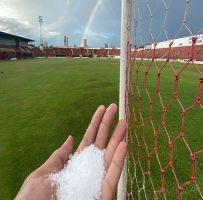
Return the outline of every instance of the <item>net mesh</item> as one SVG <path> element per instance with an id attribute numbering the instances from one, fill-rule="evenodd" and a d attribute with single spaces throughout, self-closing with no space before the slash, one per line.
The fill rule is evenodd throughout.
<path id="1" fill-rule="evenodd" d="M 128 161 L 128 175 L 127 198 L 132 200 L 137 199 L 203 199 L 203 104 L 201 99 L 203 91 L 203 47 L 203 37 L 202 33 L 203 17 L 201 14 L 203 6 L 203 1 L 193 0 L 183 0 L 179 1 L 173 0 L 133 0 L 132 35 L 131 41 L 135 46 L 128 45 L 128 54 L 127 56 L 131 58 L 126 69 L 126 74 L 130 73 L 129 78 L 126 82 L 126 108 L 128 128 L 128 144 L 129 148 Z"/>

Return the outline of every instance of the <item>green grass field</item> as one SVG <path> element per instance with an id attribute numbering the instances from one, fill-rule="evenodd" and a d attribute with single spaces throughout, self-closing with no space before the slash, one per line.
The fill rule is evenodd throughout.
<path id="1" fill-rule="evenodd" d="M 112 102 L 118 103 L 119 65 L 119 61 L 97 60 L 57 59 L 46 60 L 33 60 L 9 62 L 0 62 L 0 79 L 0 176 L 0 200 L 13 199 L 20 186 L 27 175 L 46 160 L 51 153 L 64 142 L 69 134 L 73 135 L 75 139 L 75 146 L 77 146 L 85 131 L 93 113 L 98 105 L 102 104 L 106 106 Z"/>
<path id="2" fill-rule="evenodd" d="M 106 106 L 113 102 L 118 103 L 119 71 L 119 60 L 81 59 L 47 59 L 37 60 L 32 60 L 5 62 L 0 62 L 0 199 L 13 199 L 27 175 L 44 162 L 53 151 L 62 144 L 69 134 L 73 135 L 75 139 L 75 146 L 77 146 L 85 131 L 93 113 L 98 105 L 102 104 Z M 202 110 L 196 107 L 188 116 L 187 131 L 190 133 L 185 137 L 189 140 L 193 150 L 202 149 L 203 145 Z M 194 70 L 188 68 L 183 74 L 179 90 L 181 95 L 181 100 L 186 107 L 193 100 L 197 87 L 195 81 L 198 75 Z M 178 144 L 175 149 L 176 170 L 182 170 L 178 174 L 180 180 L 183 182 L 190 176 L 191 170 L 190 171 L 191 163 L 188 157 L 188 153 L 182 144 Z M 180 109 L 175 103 L 171 108 L 167 118 L 168 128 L 171 135 L 175 137 L 179 129 L 180 123 L 179 115 Z M 163 91 L 163 101 L 166 102 L 170 97 L 173 86 L 173 79 L 171 71 L 168 69 L 165 73 L 161 89 Z M 198 156 L 197 170 L 198 176 L 198 183 L 203 191 L 203 160 L 202 156 Z M 167 142 L 164 137 L 160 139 L 159 147 L 161 151 L 160 157 L 165 164 L 167 161 Z M 157 169 L 157 163 L 152 165 L 153 179 L 156 187 L 159 187 L 160 179 Z M 173 192 L 177 194 L 175 189 L 174 180 L 170 182 L 171 173 L 165 178 L 169 183 L 169 194 Z M 187 194 L 185 199 L 199 199 L 193 187 L 191 187 Z M 157 113 L 155 117 L 155 123 L 159 124 L 161 112 L 159 114 L 160 106 L 157 102 Z M 153 79 L 149 79 L 149 90 L 154 91 L 156 81 Z M 143 115 L 147 114 L 148 105 L 147 100 L 143 100 Z M 179 68 L 179 64 L 176 64 L 175 68 Z M 143 84 L 143 75 L 140 80 Z M 168 195 L 173 199 L 174 195 Z M 155 75 L 155 70 L 151 72 Z M 142 155 L 145 156 L 144 150 Z"/>

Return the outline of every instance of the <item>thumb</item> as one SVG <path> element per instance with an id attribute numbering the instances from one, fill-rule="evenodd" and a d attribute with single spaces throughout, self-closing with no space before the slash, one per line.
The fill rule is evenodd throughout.
<path id="1" fill-rule="evenodd" d="M 73 149 L 73 137 L 71 136 L 69 136 L 63 145 L 55 151 L 54 152 L 45 163 L 41 166 L 34 172 L 33 171 L 33 175 L 39 176 L 47 174 L 56 172 L 60 170 L 64 167 L 64 165 L 68 160 L 68 158 Z"/>

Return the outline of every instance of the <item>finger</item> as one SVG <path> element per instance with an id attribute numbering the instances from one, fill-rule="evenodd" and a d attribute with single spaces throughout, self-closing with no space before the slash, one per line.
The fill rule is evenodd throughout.
<path id="1" fill-rule="evenodd" d="M 108 141 L 110 129 L 111 128 L 114 117 L 117 110 L 117 108 L 116 104 L 111 104 L 107 109 L 104 115 L 97 134 L 95 144 L 99 149 L 103 149 L 106 148 L 107 143 Z"/>
<path id="2" fill-rule="evenodd" d="M 119 180 L 123 167 L 125 159 L 127 152 L 127 144 L 123 142 L 121 142 L 116 150 L 115 155 L 114 153 L 113 159 L 108 170 L 103 182 L 101 192 L 101 200 L 113 200 L 116 190 Z"/>
<path id="3" fill-rule="evenodd" d="M 100 106 L 99 106 L 97 110 L 93 116 L 88 128 L 77 150 L 77 152 L 80 151 L 91 144 L 94 143 L 97 133 L 98 129 L 104 115 L 105 111 L 105 107 L 102 105 Z"/>
<path id="4" fill-rule="evenodd" d="M 68 158 L 71 152 L 72 152 L 73 146 L 73 137 L 71 136 L 69 136 L 65 143 L 52 154 L 46 162 L 33 173 L 34 174 L 38 176 L 53 173 L 60 170 L 64 167 L 64 165 L 68 160 Z"/>
<path id="5" fill-rule="evenodd" d="M 105 162 L 105 167 L 107 171 L 113 158 L 113 154 L 114 155 L 117 148 L 121 141 L 123 141 L 124 138 L 126 134 L 126 124 L 125 120 L 120 120 L 118 123 L 114 132 L 106 149 L 105 154 L 105 158 L 104 156 Z"/>

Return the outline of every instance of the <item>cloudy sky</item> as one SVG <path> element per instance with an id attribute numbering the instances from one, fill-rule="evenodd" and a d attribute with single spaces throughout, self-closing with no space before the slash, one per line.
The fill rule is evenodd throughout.
<path id="1" fill-rule="evenodd" d="M 79 46 L 83 37 L 87 37 L 89 46 L 94 47 L 99 47 L 104 46 L 104 43 L 116 45 L 118 48 L 120 41 L 120 27 L 121 5 L 121 0 L 38 0 L 0 0 L 0 31 L 3 31 L 16 34 L 36 40 L 37 45 L 39 42 L 39 29 L 38 16 L 42 15 L 44 19 L 43 30 L 44 41 L 48 41 L 48 45 L 63 45 L 63 36 L 66 35 L 69 37 L 69 45 L 73 46 L 75 44 Z M 146 42 L 150 38 L 149 31 L 150 14 L 146 2 L 148 2 L 153 15 L 152 26 L 152 31 L 154 38 L 158 38 L 164 20 L 165 14 L 164 2 L 170 9 L 166 22 L 168 37 L 173 38 L 181 24 L 184 16 L 186 0 L 133 0 L 136 4 L 140 11 L 135 11 L 134 15 L 137 19 L 133 26 L 132 31 L 135 36 L 137 30 L 137 35 L 141 34 Z M 203 27 L 203 17 L 202 12 L 203 4 L 203 0 L 192 0 L 190 4 L 190 8 L 187 15 L 187 23 L 192 32 L 195 34 Z M 186 36 L 190 34 L 184 27 L 179 34 L 179 37 Z M 158 40 L 166 40 L 164 33 L 162 33 Z"/>
<path id="2" fill-rule="evenodd" d="M 101 2 L 97 0 L 42 0 L 0 0 L 0 31 L 3 31 L 28 37 L 36 40 L 36 43 L 39 43 L 39 31 L 38 16 L 42 15 L 44 19 L 43 30 L 44 40 L 48 41 L 49 45 L 53 44 L 56 45 L 63 45 L 63 36 L 66 35 L 69 37 L 69 44 L 72 45 L 76 44 L 79 46 L 89 20 L 93 11 L 95 14 L 92 19 L 92 23 L 88 24 L 90 29 L 86 30 L 89 46 L 95 46 L 99 47 L 104 45 L 104 43 L 119 45 L 120 25 L 120 5 L 121 0 L 102 0 Z"/>

